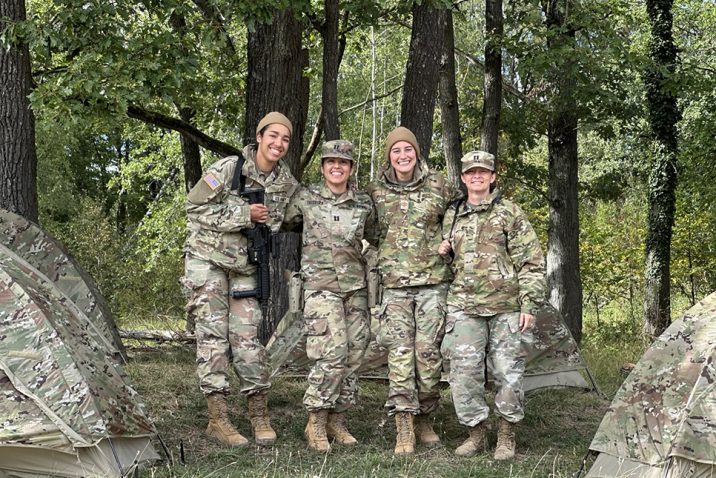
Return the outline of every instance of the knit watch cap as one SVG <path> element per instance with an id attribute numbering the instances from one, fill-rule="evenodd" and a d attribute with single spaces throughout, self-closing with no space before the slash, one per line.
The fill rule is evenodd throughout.
<path id="1" fill-rule="evenodd" d="M 390 159 L 390 150 L 394 144 L 400 141 L 405 141 L 411 144 L 414 148 L 416 153 L 416 157 L 420 158 L 420 151 L 416 137 L 408 128 L 400 126 L 389 133 L 385 142 L 385 157 L 388 162 Z"/>
<path id="2" fill-rule="evenodd" d="M 266 115 L 260 120 L 256 129 L 256 135 L 258 136 L 261 130 L 268 125 L 277 123 L 283 125 L 288 128 L 290 134 L 292 135 L 293 131 L 293 127 L 291 122 L 286 116 L 281 113 L 277 112 L 271 112 Z"/>

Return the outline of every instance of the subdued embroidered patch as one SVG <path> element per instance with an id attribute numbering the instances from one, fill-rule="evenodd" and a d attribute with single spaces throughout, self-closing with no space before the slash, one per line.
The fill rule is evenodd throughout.
<path id="1" fill-rule="evenodd" d="M 220 185 L 221 184 L 218 179 L 211 174 L 207 174 L 203 179 L 209 186 L 212 190 L 213 191 L 217 189 Z"/>

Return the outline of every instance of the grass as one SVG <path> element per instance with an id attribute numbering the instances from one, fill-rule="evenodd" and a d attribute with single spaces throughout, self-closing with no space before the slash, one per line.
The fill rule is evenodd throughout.
<path id="1" fill-rule="evenodd" d="M 222 446 L 202 434 L 207 422 L 205 401 L 198 389 L 193 353 L 190 348 L 164 346 L 134 353 L 127 370 L 145 401 L 150 415 L 177 463 L 173 466 L 164 463 L 143 471 L 142 476 L 157 477 L 381 477 L 570 477 L 579 469 L 593 435 L 609 402 L 595 394 L 572 389 L 541 391 L 528 396 L 525 419 L 517 430 L 517 459 L 507 463 L 498 463 L 491 458 L 491 450 L 469 459 L 459 459 L 452 453 L 467 435 L 465 429 L 456 422 L 448 390 L 444 390 L 441 406 L 434 414 L 436 430 L 444 442 L 440 447 L 429 449 L 419 445 L 416 454 L 409 458 L 395 458 L 392 453 L 395 438 L 394 423 L 382 412 L 388 385 L 382 380 L 361 380 L 359 405 L 349 412 L 349 426 L 360 443 L 354 448 L 335 447 L 329 454 L 314 453 L 307 449 L 303 433 L 307 417 L 301 403 L 306 380 L 293 378 L 276 378 L 268 398 L 273 424 L 279 436 L 276 446 L 266 448 L 251 446 L 245 449 L 231 449 Z M 242 434 L 251 437 L 244 398 L 235 392 L 229 397 L 232 420 Z M 178 464 L 180 442 L 185 450 L 185 464 Z M 494 425 L 487 436 L 494 449 L 495 432 Z M 234 391 L 239 389 L 236 379 L 232 378 Z M 605 367 L 605 373 L 614 371 Z"/>

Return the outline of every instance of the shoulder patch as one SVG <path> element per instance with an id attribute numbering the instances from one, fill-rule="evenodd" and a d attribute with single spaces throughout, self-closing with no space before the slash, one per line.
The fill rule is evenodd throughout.
<path id="1" fill-rule="evenodd" d="M 212 174 L 210 173 L 205 176 L 204 175 L 203 181 L 205 181 L 212 191 L 214 191 L 220 187 L 221 185 L 220 181 Z"/>

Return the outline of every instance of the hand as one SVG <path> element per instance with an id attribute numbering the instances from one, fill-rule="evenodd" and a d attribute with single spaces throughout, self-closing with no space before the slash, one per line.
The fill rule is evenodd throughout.
<path id="1" fill-rule="evenodd" d="M 519 324 L 520 332 L 524 332 L 533 328 L 536 321 L 536 319 L 534 315 L 526 313 L 520 313 Z"/>
<path id="2" fill-rule="evenodd" d="M 250 204 L 250 218 L 252 222 L 257 223 L 266 223 L 269 217 L 269 209 L 265 205 L 261 204 Z"/>
<path id="3" fill-rule="evenodd" d="M 439 247 L 438 251 L 440 255 L 444 256 L 449 254 L 452 249 L 451 245 L 449 240 L 443 240 Z"/>

